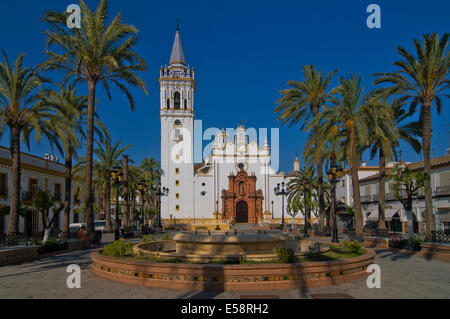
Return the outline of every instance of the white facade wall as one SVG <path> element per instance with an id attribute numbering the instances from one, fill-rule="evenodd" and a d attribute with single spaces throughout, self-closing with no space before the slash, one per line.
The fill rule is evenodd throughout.
<path id="1" fill-rule="evenodd" d="M 44 229 L 41 220 L 41 215 L 37 213 L 30 201 L 26 201 L 24 192 L 28 192 L 30 180 L 33 179 L 38 181 L 38 189 L 43 191 L 48 190 L 51 195 L 55 196 L 55 185 L 60 184 L 61 202 L 64 203 L 65 187 L 64 175 L 65 169 L 63 164 L 55 162 L 29 154 L 21 153 L 21 190 L 20 194 L 22 202 L 26 208 L 34 214 L 33 220 L 34 225 L 37 225 L 37 231 L 41 233 Z M 7 196 L 0 196 L 0 206 L 9 206 L 12 189 L 12 178 L 9 149 L 0 146 L 0 174 L 5 174 L 7 177 Z M 74 209 L 80 209 L 80 205 L 75 205 L 74 198 L 74 188 L 72 190 L 71 207 L 70 222 L 74 222 Z M 3 217 L 1 233 L 6 233 L 9 222 L 9 215 Z M 25 219 L 19 215 L 19 232 L 23 233 L 26 231 L 25 226 Z M 59 223 L 55 227 L 62 230 L 64 219 L 64 213 L 61 212 L 58 219 Z M 83 193 L 80 193 L 80 203 L 82 203 L 84 198 Z M 98 197 L 95 193 L 96 201 L 98 204 Z M 51 209 L 50 211 L 50 218 L 53 217 Z M 82 221 L 82 216 L 80 213 L 79 220 Z M 72 188 L 74 184 L 72 181 Z"/>

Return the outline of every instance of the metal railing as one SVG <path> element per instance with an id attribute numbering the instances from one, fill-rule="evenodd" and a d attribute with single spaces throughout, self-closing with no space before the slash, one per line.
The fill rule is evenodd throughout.
<path id="1" fill-rule="evenodd" d="M 450 185 L 445 185 L 447 186 L 440 186 L 436 187 L 435 195 L 441 195 L 450 194 Z"/>

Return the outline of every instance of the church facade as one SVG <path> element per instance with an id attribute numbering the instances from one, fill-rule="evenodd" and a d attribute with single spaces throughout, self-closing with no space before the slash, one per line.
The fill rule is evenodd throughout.
<path id="1" fill-rule="evenodd" d="M 161 198 L 161 219 L 188 219 L 213 218 L 226 219 L 234 223 L 257 223 L 267 216 L 281 219 L 282 211 L 282 198 L 273 192 L 278 183 L 287 182 L 289 178 L 282 173 L 276 173 L 270 166 L 271 160 L 270 147 L 266 137 L 261 148 L 256 141 L 249 141 L 249 133 L 242 124 L 235 129 L 219 130 L 215 136 L 210 155 L 204 158 L 201 163 L 194 165 L 194 97 L 196 86 L 195 70 L 186 64 L 181 42 L 179 29 L 177 28 L 169 65 L 161 67 L 159 80 L 160 88 L 161 148 L 161 167 L 164 173 L 161 178 L 161 185 L 170 189 L 169 194 Z M 290 218 L 285 211 L 286 222 Z M 297 159 L 295 164 L 299 170 L 299 164 Z"/>

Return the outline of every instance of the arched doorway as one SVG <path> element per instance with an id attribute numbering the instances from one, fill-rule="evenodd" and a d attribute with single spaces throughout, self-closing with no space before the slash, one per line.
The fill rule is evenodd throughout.
<path id="1" fill-rule="evenodd" d="M 243 201 L 241 201 L 237 203 L 236 208 L 236 223 L 248 223 L 248 206 L 247 202 Z"/>
<path id="2" fill-rule="evenodd" d="M 400 219 L 400 217 L 398 213 L 395 213 L 392 217 L 390 228 L 391 228 L 391 231 L 396 232 L 401 232 L 402 230 L 402 225 Z"/>
<path id="3" fill-rule="evenodd" d="M 416 215 L 413 213 L 412 212 L 413 222 L 413 233 L 419 233 L 418 222 Z"/>

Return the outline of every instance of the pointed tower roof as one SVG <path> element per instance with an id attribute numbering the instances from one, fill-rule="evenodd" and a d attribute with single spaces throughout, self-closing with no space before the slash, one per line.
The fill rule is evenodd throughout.
<path id="1" fill-rule="evenodd" d="M 186 64 L 183 51 L 181 41 L 180 39 L 179 28 L 177 24 L 177 29 L 175 37 L 172 51 L 170 60 L 170 64 L 177 63 Z"/>

